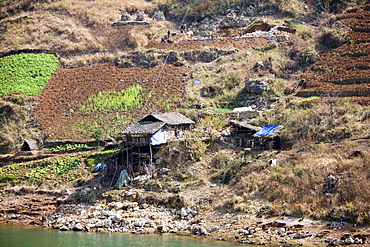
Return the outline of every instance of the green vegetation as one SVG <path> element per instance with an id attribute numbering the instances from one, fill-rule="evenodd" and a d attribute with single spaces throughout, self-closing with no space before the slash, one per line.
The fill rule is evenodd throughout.
<path id="1" fill-rule="evenodd" d="M 4 167 L 0 169 L 0 181 L 7 182 L 17 182 L 26 181 L 30 183 L 35 183 L 39 185 L 47 181 L 53 180 L 57 183 L 61 183 L 70 181 L 74 180 L 82 175 L 82 167 L 81 158 L 85 157 L 82 155 L 66 155 L 66 156 L 53 160 L 49 158 L 44 159 L 40 161 L 36 161 L 25 163 L 16 164 L 4 166 Z"/>
<path id="2" fill-rule="evenodd" d="M 216 139 L 216 134 L 220 129 L 226 125 L 226 120 L 218 116 L 211 115 L 207 115 L 200 120 L 197 124 L 197 130 L 189 133 L 186 139 L 186 147 L 187 147 L 191 157 L 195 160 L 200 160 L 205 153 L 208 147 L 213 145 L 213 144 Z"/>
<path id="3" fill-rule="evenodd" d="M 228 184 L 232 179 L 236 177 L 237 173 L 239 172 L 241 168 L 248 165 L 248 161 L 245 157 L 241 157 L 234 159 L 224 156 L 226 155 L 220 154 L 222 155 L 215 156 L 211 164 L 215 167 L 220 169 L 217 173 L 212 176 L 212 181 L 213 181 L 219 184 Z"/>
<path id="4" fill-rule="evenodd" d="M 97 141 L 104 139 L 108 135 L 116 136 L 118 132 L 122 131 L 128 124 L 136 120 L 137 113 L 142 109 L 157 109 L 161 111 L 169 111 L 174 108 L 178 100 L 176 96 L 168 96 L 168 91 L 160 91 L 154 90 L 150 92 L 146 89 L 139 85 L 135 85 L 121 91 L 104 91 L 97 93 L 99 94 L 89 96 L 79 109 L 77 110 L 85 116 L 77 120 L 72 117 L 71 120 L 75 122 L 72 133 L 85 133 L 87 138 L 92 138 Z"/>
<path id="5" fill-rule="evenodd" d="M 366 3 L 366 0 L 343 0 L 339 1 L 333 0 L 317 0 L 318 3 L 321 7 L 324 12 L 330 12 L 339 13 L 341 12 L 349 6 L 351 6 L 362 5 Z"/>
<path id="6" fill-rule="evenodd" d="M 229 109 L 226 108 L 222 109 L 215 109 L 214 112 L 217 113 L 229 113 L 233 111 L 233 109 Z"/>
<path id="7" fill-rule="evenodd" d="M 47 152 L 55 153 L 60 152 L 74 151 L 81 150 L 90 150 L 100 148 L 100 146 L 89 146 L 86 144 L 68 144 L 64 145 L 58 146 L 54 148 L 50 148 L 44 149 L 46 153 Z"/>
<path id="8" fill-rule="evenodd" d="M 240 9 L 255 5 L 257 5 L 258 10 L 269 9 L 273 9 L 277 12 L 283 13 L 293 17 L 298 17 L 302 6 L 301 1 L 274 0 L 266 1 L 260 1 L 230 0 L 226 1 L 222 0 L 202 0 L 198 1 L 190 0 L 170 0 L 160 8 L 165 12 L 166 16 L 170 16 L 170 18 L 179 21 L 187 20 L 189 22 L 195 20 L 199 21 L 207 17 L 211 17 L 212 15 L 223 14 L 228 10 L 236 7 Z"/>
<path id="9" fill-rule="evenodd" d="M 96 95 L 91 95 L 79 109 L 80 112 L 84 113 L 87 117 L 82 120 L 77 121 L 73 129 L 76 132 L 81 132 L 81 130 L 88 131 L 90 137 L 98 141 L 103 139 L 106 134 L 111 135 L 115 135 L 124 128 L 127 124 L 131 122 L 132 118 L 129 113 L 132 110 L 140 109 L 142 107 L 144 95 L 143 94 L 143 88 L 139 85 L 135 85 L 125 90 L 119 91 L 114 91 L 100 92 Z"/>
<path id="10" fill-rule="evenodd" d="M 60 63 L 54 55 L 50 54 L 25 54 L 13 55 L 1 58 L 0 59 L 0 96 L 6 95 L 12 93 L 18 93 L 35 96 L 39 94 L 49 80 L 52 73 L 56 70 Z"/>
<path id="11" fill-rule="evenodd" d="M 89 170 L 92 171 L 97 164 L 105 162 L 106 158 L 115 152 L 117 150 L 109 150 L 107 151 L 101 152 L 93 154 L 94 155 L 89 155 L 85 160 L 85 162 Z"/>
<path id="12" fill-rule="evenodd" d="M 140 108 L 142 101 L 142 97 L 141 93 L 143 89 L 140 85 L 136 85 L 131 87 L 126 90 L 123 90 L 118 92 L 116 91 L 100 92 L 96 95 L 91 95 L 86 101 L 80 108 L 79 110 L 87 114 L 92 114 L 96 112 L 109 113 L 117 110 L 120 111 L 125 111 L 132 107 Z"/>

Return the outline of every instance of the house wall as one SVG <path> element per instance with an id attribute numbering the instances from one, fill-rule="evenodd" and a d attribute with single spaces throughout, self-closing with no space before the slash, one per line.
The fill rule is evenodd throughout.
<path id="1" fill-rule="evenodd" d="M 127 143 L 130 145 L 137 145 L 142 146 L 149 145 L 150 143 L 150 135 L 127 135 Z"/>
<path id="2" fill-rule="evenodd" d="M 165 126 L 167 127 L 161 129 L 160 131 L 164 130 L 166 132 L 166 136 L 167 140 L 173 140 L 178 138 L 182 138 L 186 137 L 186 132 L 192 129 L 192 125 L 188 124 L 182 124 L 184 125 L 169 126 Z M 128 145 L 136 145 L 143 146 L 150 145 L 150 141 L 151 135 L 147 134 L 133 134 L 129 135 L 126 135 Z"/>
<path id="3" fill-rule="evenodd" d="M 239 127 L 235 127 L 235 129 L 232 136 L 235 141 L 235 144 L 238 146 L 248 148 L 253 146 L 253 137 L 252 137 L 256 132 L 257 131 L 253 130 L 247 128 Z"/>
<path id="4" fill-rule="evenodd" d="M 192 126 L 190 125 L 179 125 L 175 126 L 167 127 L 166 132 L 168 141 L 169 140 L 173 140 L 179 138 L 185 138 L 186 136 L 186 132 L 191 130 L 192 128 Z"/>
<path id="5" fill-rule="evenodd" d="M 257 150 L 281 150 L 282 148 L 281 138 L 278 136 L 270 138 L 268 137 L 257 137 L 253 138 L 253 144 L 252 149 Z"/>

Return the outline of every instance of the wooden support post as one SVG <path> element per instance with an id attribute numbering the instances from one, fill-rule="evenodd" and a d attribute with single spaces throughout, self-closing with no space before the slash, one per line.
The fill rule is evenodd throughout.
<path id="1" fill-rule="evenodd" d="M 153 176 L 152 171 L 152 157 L 153 159 L 152 150 L 152 145 L 149 144 L 150 152 L 149 168 L 148 170 L 150 171 L 150 176 L 152 177 Z"/>

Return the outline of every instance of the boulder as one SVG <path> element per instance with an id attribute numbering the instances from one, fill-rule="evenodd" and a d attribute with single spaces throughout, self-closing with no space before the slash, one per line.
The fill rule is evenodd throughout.
<path id="1" fill-rule="evenodd" d="M 268 87 L 268 84 L 267 79 L 262 79 L 264 80 L 258 79 L 253 80 L 249 79 L 245 84 L 245 88 L 247 93 L 257 94 L 261 94 L 267 91 Z"/>
<path id="2" fill-rule="evenodd" d="M 313 236 L 311 234 L 301 233 L 294 233 L 296 234 L 292 235 L 292 238 L 295 239 L 301 239 Z"/>
<path id="3" fill-rule="evenodd" d="M 335 191 L 338 183 L 338 179 L 332 175 L 330 175 L 327 179 L 327 181 L 325 185 L 325 192 L 327 193 L 331 193 Z"/>
<path id="4" fill-rule="evenodd" d="M 58 229 L 61 231 L 69 231 L 70 229 L 68 227 L 64 225 L 65 226 L 62 226 Z"/>
<path id="5" fill-rule="evenodd" d="M 168 64 L 172 64 L 178 62 L 179 58 L 179 56 L 178 52 L 174 51 L 171 51 L 167 54 L 166 59 L 166 63 Z"/>
<path id="6" fill-rule="evenodd" d="M 136 17 L 136 21 L 145 21 L 146 19 L 146 15 L 142 13 L 138 14 Z"/>
<path id="7" fill-rule="evenodd" d="M 185 217 L 189 214 L 187 213 L 185 208 L 181 208 L 180 213 L 180 215 L 183 217 Z"/>
<path id="8" fill-rule="evenodd" d="M 71 229 L 74 231 L 83 231 L 84 229 L 84 227 L 79 223 L 76 224 L 71 227 Z"/>
<path id="9" fill-rule="evenodd" d="M 278 235 L 282 235 L 282 236 L 286 235 L 286 229 L 284 228 L 280 228 L 278 231 Z"/>
<path id="10" fill-rule="evenodd" d="M 192 233 L 195 235 L 201 236 L 208 235 L 208 234 L 207 230 L 203 227 L 198 225 L 193 225 L 191 229 Z"/>
<path id="11" fill-rule="evenodd" d="M 164 21 L 165 20 L 165 16 L 164 16 L 163 12 L 159 11 L 160 12 L 156 12 L 153 17 L 154 20 L 159 21 Z"/>
<path id="12" fill-rule="evenodd" d="M 170 170 L 166 168 L 161 168 L 159 171 L 160 174 L 167 174 Z"/>
<path id="13" fill-rule="evenodd" d="M 128 21 L 132 19 L 131 16 L 126 13 L 125 13 L 121 15 L 121 21 Z"/>

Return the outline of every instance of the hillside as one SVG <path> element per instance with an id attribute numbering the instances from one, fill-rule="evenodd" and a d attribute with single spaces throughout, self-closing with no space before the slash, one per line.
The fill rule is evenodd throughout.
<path id="1" fill-rule="evenodd" d="M 202 236 L 247 243 L 261 243 L 310 246 L 343 245 L 365 246 L 369 243 L 370 201 L 369 167 L 370 110 L 369 29 L 370 3 L 365 1 L 242 1 L 201 0 L 197 1 L 159 0 L 108 1 L 37 1 L 21 0 L 16 3 L 0 2 L 0 56 L 0 149 L 1 222 L 49 226 L 58 228 L 129 232 L 169 232 Z M 97 146 L 108 140 L 114 143 L 122 138 L 118 133 L 131 123 L 150 113 L 177 111 L 192 119 L 198 119 L 196 129 L 185 143 L 174 142 L 155 153 L 156 167 L 153 179 L 138 173 L 129 187 L 111 189 L 120 172 L 110 167 L 108 174 L 90 172 L 97 163 L 116 164 L 120 159 L 117 143 L 110 151 Z M 228 120 L 242 120 L 257 126 L 284 125 L 280 138 L 292 148 L 284 150 L 253 150 L 236 145 L 230 134 L 232 123 Z M 48 148 L 30 152 L 20 151 L 24 138 L 33 139 Z M 248 107 L 254 113 L 245 118 L 232 119 L 233 114 L 219 114 L 239 107 Z M 90 208 L 85 210 L 81 205 L 90 202 Z M 74 214 L 75 220 L 69 222 L 68 214 Z M 102 217 L 111 223 L 101 222 Z"/>

